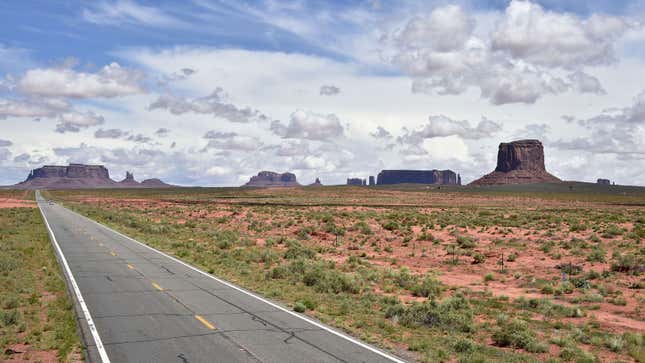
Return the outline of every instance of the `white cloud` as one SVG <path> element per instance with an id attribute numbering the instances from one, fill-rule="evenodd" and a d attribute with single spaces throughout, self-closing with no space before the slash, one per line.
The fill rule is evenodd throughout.
<path id="1" fill-rule="evenodd" d="M 105 121 L 103 116 L 98 115 L 92 111 L 82 112 L 73 111 L 73 112 L 64 113 L 59 116 L 58 123 L 56 126 L 56 132 L 62 133 L 69 132 L 77 132 L 82 129 L 103 124 Z"/>
<path id="2" fill-rule="evenodd" d="M 179 26 L 184 23 L 175 18 L 154 7 L 140 5 L 135 2 L 127 0 L 117 0 L 115 1 L 100 1 L 89 8 L 83 9 L 82 14 L 83 19 L 89 22 L 102 25 L 139 24 L 154 26 Z"/>
<path id="3" fill-rule="evenodd" d="M 475 127 L 471 127 L 469 122 L 465 120 L 460 121 L 452 119 L 443 115 L 433 115 L 428 117 L 428 122 L 419 129 L 407 132 L 402 136 L 398 138 L 399 143 L 414 145 L 420 145 L 426 139 L 451 136 L 458 136 L 465 139 L 478 139 L 491 136 L 503 129 L 500 124 L 484 118 Z"/>
<path id="4" fill-rule="evenodd" d="M 55 117 L 62 112 L 66 112 L 71 109 L 71 105 L 65 101 L 58 99 L 44 99 L 20 100 L 0 99 L 0 119 L 5 119 L 9 117 L 50 118 Z"/>
<path id="5" fill-rule="evenodd" d="M 267 118 L 258 111 L 248 107 L 240 108 L 226 101 L 228 97 L 222 88 L 218 88 L 209 95 L 204 97 L 191 99 L 181 97 L 166 93 L 160 96 L 156 101 L 149 105 L 148 110 L 162 109 L 166 109 L 171 113 L 175 115 L 181 115 L 190 112 L 201 114 L 211 114 L 215 117 L 223 118 L 232 122 L 246 123 L 253 121 L 264 120 Z"/>
<path id="6" fill-rule="evenodd" d="M 291 114 L 289 123 L 285 126 L 280 121 L 274 121 L 271 125 L 271 129 L 275 134 L 284 138 L 293 138 L 315 140 L 321 141 L 341 137 L 344 131 L 339 118 L 334 114 L 328 114 L 326 115 L 304 110 L 297 110 Z"/>
<path id="7" fill-rule="evenodd" d="M 9 159 L 11 156 L 11 152 L 6 148 L 0 148 L 0 161 L 4 161 Z"/>
<path id="8" fill-rule="evenodd" d="M 0 147 L 6 147 L 14 145 L 12 144 L 14 143 L 9 140 L 0 139 Z"/>
<path id="9" fill-rule="evenodd" d="M 384 53 L 390 61 L 413 78 L 412 91 L 416 93 L 425 93 L 443 95 L 459 95 L 471 88 L 479 89 L 482 97 L 497 105 L 513 103 L 533 103 L 546 94 L 559 94 L 570 91 L 603 95 L 605 91 L 597 78 L 583 72 L 584 67 L 609 64 L 615 61 L 615 44 L 632 24 L 621 18 L 596 15 L 583 19 L 571 14 L 563 14 L 544 11 L 540 5 L 526 1 L 512 0 L 490 33 L 476 32 L 476 20 L 457 5 L 437 7 L 426 17 L 416 16 L 407 21 L 402 30 L 395 30 L 385 38 Z"/>
<path id="10" fill-rule="evenodd" d="M 202 137 L 209 140 L 209 141 L 204 149 L 234 150 L 241 151 L 252 151 L 260 148 L 262 144 L 257 138 L 246 136 L 241 136 L 234 132 L 219 132 L 210 130 Z"/>
<path id="11" fill-rule="evenodd" d="M 28 70 L 17 82 L 17 89 L 24 94 L 46 97 L 83 98 L 110 98 L 136 94 L 145 92 L 142 84 L 144 77 L 142 72 L 122 67 L 115 62 L 105 66 L 96 73 L 78 72 L 70 68 L 39 68 Z"/>
<path id="12" fill-rule="evenodd" d="M 623 35 L 630 25 L 622 18 L 600 15 L 593 15 L 587 19 L 581 19 L 574 15 L 545 11 L 540 5 L 527 1 L 512 0 L 507 8 L 504 17 L 492 35 L 492 49 L 507 52 L 514 58 L 524 60 L 533 64 L 550 67 L 577 68 L 581 65 L 589 65 L 608 64 L 615 61 L 614 44 L 619 37 Z"/>

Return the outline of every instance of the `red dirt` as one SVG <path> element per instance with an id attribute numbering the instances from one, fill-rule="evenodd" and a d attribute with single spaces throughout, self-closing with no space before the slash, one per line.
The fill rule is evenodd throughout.
<path id="1" fill-rule="evenodd" d="M 19 199 L 5 198 L 0 198 L 0 209 L 7 208 L 36 208 L 36 204 L 34 201 L 28 200 Z"/>

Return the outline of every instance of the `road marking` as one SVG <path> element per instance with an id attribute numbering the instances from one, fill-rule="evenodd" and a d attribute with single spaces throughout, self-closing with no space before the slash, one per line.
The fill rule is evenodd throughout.
<path id="1" fill-rule="evenodd" d="M 102 248 L 103 244 L 104 243 L 99 243 L 99 247 L 100 245 Z"/>
<path id="2" fill-rule="evenodd" d="M 110 251 L 110 253 L 112 256 L 116 256 L 117 255 L 114 251 Z"/>
<path id="3" fill-rule="evenodd" d="M 63 266 L 64 270 L 67 275 L 70 284 L 74 292 L 94 341 L 101 360 L 104 363 L 110 363 L 110 360 L 104 347 L 102 341 L 86 304 L 75 279 L 71 271 L 67 261 L 62 251 L 39 203 L 38 202 L 39 209 L 57 253 Z M 40 199 L 40 192 L 37 190 L 37 200 Z"/>
<path id="4" fill-rule="evenodd" d="M 134 266 L 130 265 L 132 264 L 127 264 L 127 267 L 132 270 L 134 270 Z"/>
<path id="5" fill-rule="evenodd" d="M 151 283 L 153 287 L 154 287 L 158 290 L 160 291 L 164 291 L 164 290 L 161 286 L 154 282 Z"/>
<path id="6" fill-rule="evenodd" d="M 215 326 L 211 324 L 208 320 L 204 319 L 203 317 L 199 315 L 195 315 L 195 318 L 199 321 L 209 329 L 212 330 L 216 330 Z"/>
<path id="7" fill-rule="evenodd" d="M 147 245 L 111 228 L 69 209 L 62 207 L 66 210 L 94 224 L 114 233 L 143 247 L 155 252 L 192 270 L 240 292 L 258 300 L 266 304 L 313 325 L 330 333 L 368 350 L 376 354 L 393 362 L 400 363 L 406 363 L 405 361 L 360 341 L 352 337 L 338 331 L 312 319 L 297 313 L 248 291 L 225 280 L 220 279 L 176 258 L 152 247 Z"/>

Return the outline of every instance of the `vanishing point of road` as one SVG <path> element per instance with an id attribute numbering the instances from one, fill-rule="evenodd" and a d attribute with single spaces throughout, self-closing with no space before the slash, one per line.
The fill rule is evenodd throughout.
<path id="1" fill-rule="evenodd" d="M 37 200 L 72 296 L 83 340 L 87 347 L 87 359 L 91 362 L 175 362 L 182 363 L 215 362 L 403 362 L 402 360 L 360 341 L 206 273 L 54 203 L 46 201 L 37 193 Z"/>

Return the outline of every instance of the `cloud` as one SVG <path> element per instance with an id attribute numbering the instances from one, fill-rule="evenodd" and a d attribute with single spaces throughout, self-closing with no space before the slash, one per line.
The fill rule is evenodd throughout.
<path id="1" fill-rule="evenodd" d="M 92 111 L 85 112 L 85 113 L 74 111 L 72 112 L 64 113 L 59 116 L 58 124 L 56 126 L 56 132 L 62 133 L 69 132 L 77 132 L 82 129 L 103 124 L 104 120 L 103 116 L 98 115 Z"/>
<path id="2" fill-rule="evenodd" d="M 181 21 L 157 8 L 153 7 L 140 5 L 132 1 L 124 0 L 119 0 L 115 1 L 102 1 L 89 8 L 83 9 L 82 16 L 84 20 L 95 24 L 104 25 L 139 24 L 151 26 L 165 27 L 170 26 L 179 26 L 183 24 Z"/>
<path id="3" fill-rule="evenodd" d="M 378 126 L 376 130 L 376 131 L 370 133 L 370 137 L 371 136 L 378 139 L 383 139 L 388 140 L 392 138 L 392 134 L 387 130 L 381 126 Z"/>
<path id="4" fill-rule="evenodd" d="M 245 136 L 241 136 L 234 132 L 218 132 L 211 130 L 202 137 L 210 140 L 203 150 L 212 149 L 245 151 L 252 151 L 261 147 L 262 143 L 257 138 Z"/>
<path id="5" fill-rule="evenodd" d="M 309 145 L 306 141 L 298 140 L 296 141 L 289 141 L 281 143 L 277 145 L 272 145 L 264 147 L 265 150 L 272 150 L 276 156 L 285 157 L 299 156 L 311 154 L 310 153 Z"/>
<path id="6" fill-rule="evenodd" d="M 140 134 L 132 135 L 128 136 L 126 140 L 138 143 L 148 143 L 152 141 L 152 139 L 151 138 L 139 133 Z"/>
<path id="7" fill-rule="evenodd" d="M 71 109 L 71 105 L 66 101 L 58 99 L 44 99 L 20 100 L 0 99 L 0 119 L 5 119 L 10 117 L 48 118 L 57 117 L 60 113 L 69 111 Z"/>
<path id="8" fill-rule="evenodd" d="M 581 19 L 571 14 L 564 14 L 544 10 L 540 5 L 527 1 L 512 0 L 507 8 L 504 17 L 492 35 L 492 49 L 506 52 L 516 59 L 521 59 L 536 65 L 548 67 L 576 68 L 580 65 L 603 65 L 615 62 L 614 43 L 630 26 L 626 21 L 618 17 L 599 15 L 593 15 L 586 19 Z"/>
<path id="9" fill-rule="evenodd" d="M 340 93 L 340 88 L 337 87 L 332 85 L 324 85 L 320 87 L 319 94 L 322 95 L 327 96 L 331 96 L 336 95 Z"/>
<path id="10" fill-rule="evenodd" d="M 4 161 L 9 159 L 11 156 L 11 152 L 6 148 L 0 148 L 0 161 Z"/>
<path id="11" fill-rule="evenodd" d="M 411 145 L 420 145 L 425 139 L 429 139 L 441 137 L 456 136 L 466 139 L 478 139 L 490 136 L 502 130 L 501 124 L 495 122 L 484 118 L 474 127 L 471 127 L 469 122 L 465 120 L 461 121 L 454 120 L 443 115 L 434 115 L 428 117 L 428 122 L 420 128 L 412 131 L 408 131 L 402 136 L 398 138 L 399 143 Z"/>
<path id="12" fill-rule="evenodd" d="M 645 122 L 645 90 L 634 98 L 631 106 L 623 108 L 608 109 L 593 117 L 580 121 L 580 124 L 590 130 L 590 134 L 586 136 L 580 136 L 568 139 L 560 139 L 554 142 L 553 146 L 566 150 L 579 150 L 599 154 L 611 154 L 620 155 L 624 158 L 632 158 L 645 159 Z"/>
<path id="13" fill-rule="evenodd" d="M 167 137 L 170 132 L 170 130 L 166 128 L 160 128 L 156 130 L 154 134 L 158 137 Z"/>
<path id="14" fill-rule="evenodd" d="M 78 72 L 70 68 L 40 68 L 28 70 L 17 82 L 17 90 L 24 94 L 47 97 L 80 98 L 109 98 L 137 94 L 145 92 L 143 85 L 144 74 L 139 71 L 121 67 L 118 63 L 113 62 L 105 66 L 96 73 Z"/>
<path id="15" fill-rule="evenodd" d="M 13 160 L 15 162 L 25 162 L 29 161 L 30 157 L 30 155 L 26 153 L 22 153 L 22 154 L 16 156 Z"/>
<path id="16" fill-rule="evenodd" d="M 6 147 L 14 145 L 12 144 L 14 143 L 9 140 L 0 139 L 0 147 Z"/>
<path id="17" fill-rule="evenodd" d="M 128 134 L 128 133 L 122 130 L 118 129 L 100 129 L 94 132 L 95 139 L 96 138 L 100 138 L 117 139 L 122 137 Z"/>
<path id="18" fill-rule="evenodd" d="M 583 19 L 571 14 L 561 14 L 543 10 L 541 6 L 527 1 L 512 0 L 492 31 L 487 33 L 475 32 L 475 20 L 458 5 L 438 6 L 426 17 L 416 16 L 407 21 L 401 30 L 394 30 L 383 39 L 383 54 L 393 64 L 412 77 L 412 92 L 445 95 L 459 95 L 471 88 L 479 89 L 482 97 L 497 105 L 512 103 L 533 103 L 543 96 L 549 94 L 559 94 L 570 91 L 585 93 L 604 94 L 604 90 L 598 79 L 584 72 L 584 67 L 615 63 L 615 43 L 632 25 L 622 18 L 596 15 Z"/>
<path id="19" fill-rule="evenodd" d="M 258 120 L 264 120 L 267 118 L 258 111 L 248 107 L 244 108 L 239 108 L 232 104 L 225 101 L 227 96 L 223 89 L 219 87 L 208 96 L 194 99 L 184 98 L 170 94 L 161 95 L 156 101 L 149 105 L 148 110 L 165 109 L 175 115 L 179 115 L 191 112 L 199 114 L 211 114 L 215 117 L 223 118 L 231 122 L 246 123 Z"/>
<path id="20" fill-rule="evenodd" d="M 344 128 L 341 124 L 340 119 L 334 114 L 321 114 L 309 111 L 297 110 L 291 114 L 289 123 L 286 126 L 279 121 L 273 121 L 271 125 L 271 130 L 277 135 L 283 138 L 293 138 L 314 140 L 323 141 L 341 137 L 344 132 Z"/>

